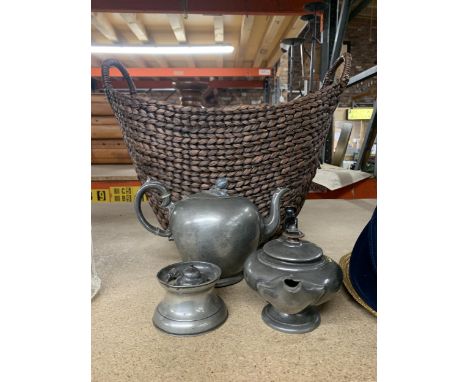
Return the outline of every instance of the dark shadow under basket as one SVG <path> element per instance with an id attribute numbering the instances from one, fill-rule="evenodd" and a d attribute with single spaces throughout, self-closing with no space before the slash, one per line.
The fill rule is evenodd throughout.
<path id="1" fill-rule="evenodd" d="M 339 97 L 345 88 L 349 78 L 351 56 L 346 53 L 335 62 L 326 75 L 321 89 L 292 101 L 275 105 L 264 104 L 209 108 L 173 105 L 144 94 L 137 94 L 133 82 L 124 66 L 118 60 L 105 60 L 102 65 L 102 77 L 107 97 L 123 131 L 123 135 L 139 179 L 142 183 L 149 178 L 160 181 L 170 190 L 174 203 L 185 196 L 211 188 L 218 177 L 228 177 L 228 188 L 230 195 L 242 195 L 254 202 L 264 216 L 268 214 L 271 195 L 278 187 L 288 187 L 290 191 L 284 195 L 281 209 L 283 221 L 285 206 L 293 206 L 300 212 L 319 164 L 318 158 L 329 129 L 332 115 L 337 106 Z M 128 83 L 130 93 L 117 92 L 111 85 L 110 67 L 118 68 Z M 168 224 L 167 210 L 158 207 L 159 197 L 154 191 L 149 191 L 150 204 L 161 225 L 166 228 Z M 341 77 L 335 80 L 335 72 L 343 62 L 344 67 Z"/>

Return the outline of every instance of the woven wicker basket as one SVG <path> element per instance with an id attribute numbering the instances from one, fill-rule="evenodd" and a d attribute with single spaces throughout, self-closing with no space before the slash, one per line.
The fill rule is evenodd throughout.
<path id="1" fill-rule="evenodd" d="M 105 60 L 102 65 L 102 75 L 106 95 L 123 131 L 123 135 L 139 179 L 142 183 L 149 178 L 160 181 L 171 191 L 173 201 L 179 201 L 182 197 L 210 188 L 219 177 L 227 177 L 229 182 L 228 188 L 230 195 L 242 195 L 254 202 L 264 216 L 268 213 L 270 198 L 275 189 L 286 186 L 291 190 L 283 196 L 282 207 L 293 206 L 300 212 L 319 163 L 318 157 L 328 131 L 332 115 L 338 104 L 338 99 L 349 79 L 351 56 L 345 53 L 332 66 L 326 76 L 321 89 L 290 102 L 274 105 L 250 105 L 210 108 L 174 105 L 160 101 L 146 94 L 137 94 L 133 82 L 124 66 L 118 60 Z M 113 90 L 110 76 L 110 67 L 118 68 L 128 83 L 130 94 Z M 155 192 L 148 192 L 151 207 L 164 229 L 168 224 L 167 210 L 158 207 L 159 197 Z M 344 68 L 340 78 L 335 80 L 335 72 L 343 62 Z"/>

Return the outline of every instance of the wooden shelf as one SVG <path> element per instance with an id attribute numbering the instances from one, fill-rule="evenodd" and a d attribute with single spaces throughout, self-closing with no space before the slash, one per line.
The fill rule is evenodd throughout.
<path id="1" fill-rule="evenodd" d="M 134 169 L 132 165 L 92 165 L 91 170 L 92 190 L 103 189 L 108 189 L 114 187 L 141 187 Z M 368 178 L 337 190 L 322 192 L 310 192 L 306 199 L 373 199 L 377 198 L 377 180 L 374 178 Z"/>

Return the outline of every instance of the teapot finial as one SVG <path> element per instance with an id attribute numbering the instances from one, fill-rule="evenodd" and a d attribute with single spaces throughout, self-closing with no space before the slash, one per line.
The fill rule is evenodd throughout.
<path id="1" fill-rule="evenodd" d="M 217 178 L 214 186 L 212 186 L 208 192 L 213 195 L 223 197 L 227 197 L 228 195 L 227 189 L 228 183 L 228 181 L 226 177 L 219 177 L 221 178 Z"/>
<path id="2" fill-rule="evenodd" d="M 221 177 L 217 179 L 215 183 L 215 187 L 218 189 L 227 189 L 228 181 L 226 177 Z"/>

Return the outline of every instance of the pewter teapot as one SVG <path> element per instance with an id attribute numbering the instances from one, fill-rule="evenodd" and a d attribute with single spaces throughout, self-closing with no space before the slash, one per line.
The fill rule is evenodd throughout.
<path id="1" fill-rule="evenodd" d="M 275 233 L 280 221 L 280 200 L 283 194 L 289 190 L 285 188 L 279 189 L 272 195 L 269 217 L 263 218 L 255 205 L 245 197 L 227 195 L 227 178 L 219 178 L 210 190 L 191 195 L 175 203 L 171 202 L 171 195 L 161 182 L 151 180 L 147 180 L 137 193 L 135 201 L 135 208 L 138 220 L 149 232 L 174 240 L 183 261 L 202 261 L 214 263 L 222 269 L 222 275 L 216 287 L 231 285 L 243 279 L 243 265 L 248 256 L 254 252 L 260 244 L 269 239 Z M 154 189 L 161 193 L 161 206 L 169 211 L 169 227 L 165 230 L 154 226 L 147 221 L 141 210 L 141 202 L 145 192 Z"/>

